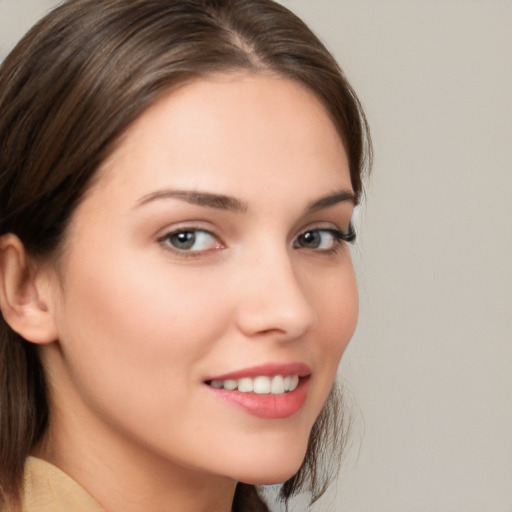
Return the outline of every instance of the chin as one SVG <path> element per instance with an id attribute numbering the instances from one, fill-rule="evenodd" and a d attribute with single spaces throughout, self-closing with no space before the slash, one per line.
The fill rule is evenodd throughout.
<path id="1" fill-rule="evenodd" d="M 253 485 L 257 486 L 281 484 L 291 478 L 297 473 L 300 468 L 300 464 L 299 467 L 294 469 L 294 471 L 284 471 L 279 473 L 273 472 L 269 474 L 262 475 L 258 477 L 247 479 L 237 480 L 244 483 Z"/>
<path id="2" fill-rule="evenodd" d="M 291 478 L 298 472 L 302 465 L 306 454 L 306 448 L 298 450 L 296 447 L 294 450 L 284 454 L 278 449 L 272 457 L 264 458 L 260 456 L 252 460 L 248 458 L 245 462 L 245 466 L 235 477 L 236 480 L 247 484 L 258 485 L 271 485 L 281 483 Z"/>

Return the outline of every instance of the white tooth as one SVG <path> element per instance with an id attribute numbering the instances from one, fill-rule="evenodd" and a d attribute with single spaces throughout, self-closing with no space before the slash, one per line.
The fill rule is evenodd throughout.
<path id="1" fill-rule="evenodd" d="M 291 378 L 292 377 L 288 376 L 284 378 L 284 384 L 285 392 L 290 390 L 290 386 Z"/>
<path id="2" fill-rule="evenodd" d="M 234 390 L 237 388 L 237 384 L 238 384 L 237 380 L 229 379 L 223 381 L 223 385 L 224 389 L 229 390 Z"/>
<path id="3" fill-rule="evenodd" d="M 274 394 L 278 395 L 279 394 L 283 394 L 285 391 L 284 379 L 282 376 L 278 375 L 273 378 L 271 384 L 271 393 Z"/>
<path id="4" fill-rule="evenodd" d="M 299 377 L 296 375 L 295 375 L 291 377 L 290 384 L 290 391 L 292 391 L 296 389 L 298 385 L 299 381 Z"/>
<path id="5" fill-rule="evenodd" d="M 254 379 L 254 392 L 258 394 L 269 394 L 271 390 L 271 387 L 270 378 L 266 376 L 259 376 Z"/>
<path id="6" fill-rule="evenodd" d="M 251 378 L 242 378 L 238 380 L 238 391 L 243 392 L 253 392 L 253 387 L 254 389 L 253 383 L 253 379 Z"/>
<path id="7" fill-rule="evenodd" d="M 219 380 L 212 380 L 210 386 L 217 389 L 222 389 L 223 387 L 223 381 Z"/>

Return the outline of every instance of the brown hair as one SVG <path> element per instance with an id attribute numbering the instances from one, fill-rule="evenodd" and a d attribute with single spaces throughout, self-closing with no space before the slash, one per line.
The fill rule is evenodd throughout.
<path id="1" fill-rule="evenodd" d="M 0 234 L 16 233 L 31 256 L 44 257 L 53 254 L 62 242 L 71 214 L 90 184 L 96 170 L 111 152 L 124 131 L 143 111 L 174 87 L 203 76 L 245 70 L 251 72 L 270 72 L 299 81 L 321 100 L 340 134 L 348 155 L 352 185 L 357 198 L 362 194 L 362 178 L 372 153 L 367 124 L 358 99 L 331 55 L 299 18 L 272 0 L 68 0 L 33 27 L 5 60 L 0 69 Z M 0 503 L 18 499 L 25 459 L 33 446 L 43 435 L 47 426 L 49 412 L 46 398 L 44 373 L 33 345 L 14 333 L 0 315 Z M 326 483 L 319 476 L 318 454 L 324 437 L 339 431 L 339 425 L 326 424 L 327 412 L 335 410 L 328 406 L 313 429 L 305 462 L 297 475 L 283 485 L 280 496 L 285 500 L 301 490 L 310 490 L 313 499 L 323 492 Z M 239 484 L 235 498 L 234 510 L 268 510 L 252 485 Z"/>

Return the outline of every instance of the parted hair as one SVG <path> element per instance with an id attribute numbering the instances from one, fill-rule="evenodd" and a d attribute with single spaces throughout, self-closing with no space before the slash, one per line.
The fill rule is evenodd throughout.
<path id="1" fill-rule="evenodd" d="M 321 101 L 338 131 L 348 155 L 351 181 L 356 197 L 361 197 L 363 180 L 371 159 L 371 146 L 367 123 L 359 101 L 333 57 L 304 23 L 286 8 L 270 0 L 67 0 L 34 26 L 7 57 L 0 67 L 0 236 L 11 233 L 18 236 L 30 256 L 37 258 L 51 258 L 62 244 L 71 215 L 90 185 L 99 166 L 111 153 L 127 128 L 141 113 L 174 88 L 202 77 L 235 72 L 271 73 L 297 81 L 307 88 Z M 36 443 L 44 437 L 51 411 L 48 406 L 44 372 L 35 346 L 13 332 L 0 314 L 0 505 L 19 503 L 25 459 Z M 339 400 L 334 390 L 312 430 L 305 461 L 297 474 L 281 486 L 280 495 L 285 502 L 298 492 L 309 492 L 314 502 L 323 492 L 334 473 L 322 461 L 321 455 L 340 453 L 344 429 Z M 234 512 L 268 511 L 255 485 L 239 483 L 235 495 Z"/>

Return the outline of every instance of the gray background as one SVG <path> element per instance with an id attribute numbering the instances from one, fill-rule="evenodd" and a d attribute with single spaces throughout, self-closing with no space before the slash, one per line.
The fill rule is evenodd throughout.
<path id="1" fill-rule="evenodd" d="M 281 0 L 308 22 L 335 54 L 364 102 L 373 131 L 376 154 L 374 173 L 361 214 L 360 241 L 354 252 L 361 291 L 360 326 L 343 362 L 340 377 L 346 386 L 354 422 L 350 445 L 338 484 L 312 510 L 326 512 L 512 512 L 512 13 L 512 0 Z M 0 0 L 0 59 L 38 16 L 57 3 L 49 0 Z M 306 510 L 299 500 L 293 509 Z"/>

